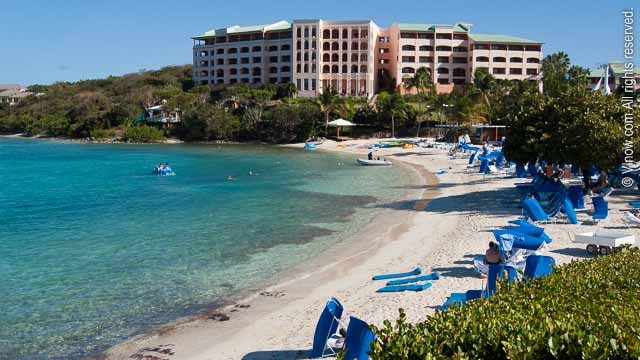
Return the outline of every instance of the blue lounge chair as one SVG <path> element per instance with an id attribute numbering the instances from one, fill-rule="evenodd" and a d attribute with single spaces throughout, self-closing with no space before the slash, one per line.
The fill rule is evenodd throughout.
<path id="1" fill-rule="evenodd" d="M 517 220 L 513 220 L 508 222 L 517 225 L 517 227 L 510 227 L 505 230 L 511 230 L 536 237 L 541 238 L 548 244 L 552 242 L 552 239 L 544 232 L 544 228 L 536 226 L 537 225 L 532 224 L 524 220 L 521 219 Z"/>
<path id="2" fill-rule="evenodd" d="M 526 178 L 527 176 L 527 172 L 524 166 L 525 165 L 517 164 L 516 165 L 516 169 L 515 171 L 516 177 L 521 178 Z"/>
<path id="3" fill-rule="evenodd" d="M 517 279 L 517 271 L 512 267 L 501 264 L 494 264 L 489 265 L 489 269 L 486 288 L 481 290 L 470 290 L 465 293 L 452 293 L 443 306 L 439 307 L 440 310 L 444 310 L 456 304 L 461 305 L 468 301 L 480 298 L 486 298 L 496 293 L 497 291 L 497 279 L 503 275 L 506 270 L 507 274 L 507 280 L 511 283 Z"/>
<path id="4" fill-rule="evenodd" d="M 640 201 L 630 201 L 629 204 L 632 208 L 639 209 L 640 209 Z"/>
<path id="5" fill-rule="evenodd" d="M 506 239 L 512 241 L 511 248 L 520 249 L 530 250 L 535 251 L 540 249 L 547 243 L 543 237 L 537 237 L 519 232 L 514 229 L 500 229 L 498 230 L 494 230 L 492 231 L 497 242 L 500 243 Z"/>
<path id="6" fill-rule="evenodd" d="M 420 275 L 422 270 L 418 267 L 413 270 L 408 272 L 402 273 L 398 273 L 386 274 L 376 275 L 372 277 L 372 280 L 385 280 L 390 279 L 401 278 L 411 276 Z"/>
<path id="7" fill-rule="evenodd" d="M 608 217 L 609 210 L 608 206 L 608 202 L 601 196 L 597 197 L 593 197 L 592 200 L 595 212 L 594 212 L 593 216 L 593 220 L 597 222 L 597 221 L 605 219 Z"/>
<path id="8" fill-rule="evenodd" d="M 368 360 L 371 349 L 371 344 L 376 338 L 375 334 L 370 329 L 367 323 L 359 319 L 352 316 L 349 323 L 346 333 L 344 345 L 346 350 L 344 358 L 346 360 L 351 360 L 355 359 L 360 360 Z"/>
<path id="9" fill-rule="evenodd" d="M 575 209 L 583 209 L 585 208 L 584 201 L 584 197 L 583 190 L 581 185 L 573 185 L 569 187 L 568 194 L 569 198 L 571 201 L 574 208 Z"/>
<path id="10" fill-rule="evenodd" d="M 551 256 L 532 255 L 527 258 L 524 273 L 525 278 L 531 279 L 546 276 L 552 273 L 553 269 L 555 266 L 555 261 Z"/>
<path id="11" fill-rule="evenodd" d="M 530 219 L 535 222 L 548 221 L 549 217 L 545 211 L 542 208 L 537 200 L 532 198 L 527 198 L 522 201 L 523 210 L 527 219 Z"/>
<path id="12" fill-rule="evenodd" d="M 311 353 L 310 358 L 319 358 L 329 354 L 334 355 L 336 351 L 327 345 L 327 341 L 331 335 L 335 334 L 339 325 L 339 319 L 341 318 L 343 311 L 343 306 L 337 299 L 332 297 L 328 300 L 316 326 L 313 343 L 313 347 Z"/>

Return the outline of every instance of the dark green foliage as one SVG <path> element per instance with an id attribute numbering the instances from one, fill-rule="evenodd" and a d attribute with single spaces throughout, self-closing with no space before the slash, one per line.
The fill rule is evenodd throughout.
<path id="1" fill-rule="evenodd" d="M 138 126 L 131 126 L 126 128 L 123 135 L 124 139 L 128 142 L 141 143 L 145 143 L 158 142 L 164 139 L 164 133 L 160 130 L 154 127 L 145 125 Z"/>
<path id="2" fill-rule="evenodd" d="M 468 359 L 636 359 L 640 357 L 640 272 L 640 250 L 634 249 L 586 261 L 577 261 L 557 268 L 551 276 L 510 286 L 502 284 L 497 294 L 485 300 L 476 300 L 434 315 L 423 323 L 413 324 L 406 323 L 404 311 L 400 310 L 400 318 L 393 324 L 387 320 L 384 327 L 374 330 L 382 343 L 373 343 L 372 359 L 436 359 L 445 358 Z"/>

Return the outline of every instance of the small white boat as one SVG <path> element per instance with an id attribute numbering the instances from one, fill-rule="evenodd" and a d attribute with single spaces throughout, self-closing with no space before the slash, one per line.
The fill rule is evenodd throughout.
<path id="1" fill-rule="evenodd" d="M 357 161 L 360 164 L 366 166 L 391 166 L 393 162 L 386 160 L 371 160 L 358 158 Z"/>

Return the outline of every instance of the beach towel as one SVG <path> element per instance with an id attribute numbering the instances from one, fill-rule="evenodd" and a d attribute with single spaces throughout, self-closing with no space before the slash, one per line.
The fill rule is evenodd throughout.
<path id="1" fill-rule="evenodd" d="M 372 280 L 383 280 L 400 278 L 419 275 L 421 274 L 421 270 L 420 268 L 416 268 L 413 270 L 408 272 L 400 273 L 384 274 L 376 275 L 372 277 Z"/>
<path id="2" fill-rule="evenodd" d="M 395 292 L 412 291 L 416 292 L 425 290 L 431 287 L 433 285 L 430 283 L 424 283 L 426 284 L 412 285 L 406 285 L 390 286 L 386 286 L 377 290 L 376 292 Z"/>
<path id="3" fill-rule="evenodd" d="M 433 272 L 433 273 L 421 276 L 413 277 L 404 279 L 394 280 L 387 282 L 386 285 L 389 286 L 401 285 L 408 284 L 416 282 L 423 281 L 438 280 L 439 278 L 439 273 L 437 272 Z"/>

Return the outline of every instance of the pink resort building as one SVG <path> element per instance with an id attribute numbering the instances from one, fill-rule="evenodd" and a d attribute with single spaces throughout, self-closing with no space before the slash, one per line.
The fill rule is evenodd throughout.
<path id="1" fill-rule="evenodd" d="M 193 38 L 193 62 L 194 80 L 201 85 L 218 86 L 242 83 L 251 84 L 272 83 L 279 84 L 294 83 L 298 89 L 298 96 L 313 97 L 329 86 L 346 96 L 371 97 L 381 89 L 396 89 L 404 92 L 409 91 L 403 85 L 404 79 L 413 77 L 417 69 L 424 67 L 428 69 L 438 92 L 451 92 L 454 87 L 472 83 L 475 69 L 485 68 L 497 78 L 541 82 L 542 42 L 504 35 L 472 34 L 470 24 L 458 23 L 451 25 L 394 23 L 388 28 L 381 28 L 371 20 L 331 21 L 316 19 L 302 19 L 255 26 L 236 26 L 212 30 Z"/>

